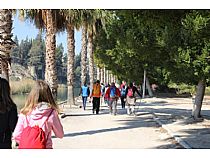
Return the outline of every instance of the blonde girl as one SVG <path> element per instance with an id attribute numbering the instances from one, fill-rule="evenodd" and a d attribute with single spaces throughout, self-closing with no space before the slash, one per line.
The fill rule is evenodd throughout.
<path id="1" fill-rule="evenodd" d="M 13 134 L 13 137 L 17 143 L 19 143 L 21 136 L 21 134 L 24 128 L 27 127 L 27 121 L 30 126 L 40 125 L 39 126 L 43 125 L 45 126 L 41 127 L 45 132 L 45 133 L 47 140 L 46 144 L 46 148 L 52 148 L 52 143 L 51 134 L 52 130 L 57 138 L 63 138 L 64 134 L 62 125 L 58 116 L 59 109 L 53 98 L 51 91 L 47 83 L 41 80 L 37 80 L 29 95 L 28 96 L 27 100 L 24 107 L 21 110 L 16 127 Z"/>

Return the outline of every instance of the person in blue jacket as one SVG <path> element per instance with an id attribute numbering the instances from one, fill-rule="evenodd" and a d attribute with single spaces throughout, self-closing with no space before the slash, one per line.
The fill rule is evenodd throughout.
<path id="1" fill-rule="evenodd" d="M 90 90 L 86 83 L 84 83 L 84 84 L 81 88 L 81 90 L 80 94 L 82 95 L 83 107 L 84 111 L 86 109 L 86 105 L 87 99 L 88 98 L 90 94 Z"/>

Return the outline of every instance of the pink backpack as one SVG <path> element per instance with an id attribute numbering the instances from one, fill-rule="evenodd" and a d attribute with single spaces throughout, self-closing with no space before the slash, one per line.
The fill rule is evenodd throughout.
<path id="1" fill-rule="evenodd" d="M 41 128 L 37 125 L 32 127 L 28 125 L 30 124 L 29 123 L 26 116 L 27 126 L 27 127 L 23 129 L 23 131 L 21 135 L 19 146 L 18 148 L 21 149 L 46 149 L 46 145 L 47 139 L 45 135 L 45 133 L 42 128 Z M 47 121 L 49 117 L 53 111 L 54 110 L 52 110 L 44 123 L 41 127 L 43 127 L 43 126 Z"/>
<path id="2" fill-rule="evenodd" d="M 132 88 L 128 88 L 128 91 L 127 96 L 132 97 L 133 97 L 133 92 Z"/>

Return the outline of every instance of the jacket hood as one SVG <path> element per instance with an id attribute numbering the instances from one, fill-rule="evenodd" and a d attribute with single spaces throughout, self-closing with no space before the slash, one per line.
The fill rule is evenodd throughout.
<path id="1" fill-rule="evenodd" d="M 31 113 L 30 118 L 32 118 L 34 120 L 38 120 L 43 118 L 44 117 L 48 117 L 52 110 L 52 109 L 50 106 L 49 108 L 49 104 L 45 102 L 40 102 L 42 103 L 39 103 L 36 107 Z"/>

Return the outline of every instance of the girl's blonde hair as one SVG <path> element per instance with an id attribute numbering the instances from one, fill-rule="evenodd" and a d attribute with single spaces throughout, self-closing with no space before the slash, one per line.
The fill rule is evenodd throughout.
<path id="1" fill-rule="evenodd" d="M 21 114 L 22 113 L 26 115 L 30 113 L 37 105 L 38 103 L 42 102 L 46 102 L 50 108 L 57 110 L 59 113 L 59 108 L 57 104 L 55 102 L 50 89 L 47 83 L 41 80 L 37 80 L 36 82 L 35 80 L 35 84 L 28 96 L 25 105 L 21 110 Z"/>

